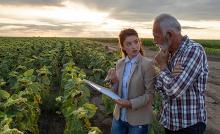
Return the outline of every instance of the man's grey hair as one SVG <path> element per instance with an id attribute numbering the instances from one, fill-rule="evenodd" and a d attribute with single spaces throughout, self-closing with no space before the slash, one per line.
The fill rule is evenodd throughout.
<path id="1" fill-rule="evenodd" d="M 156 18 L 155 16 L 154 22 L 160 23 L 159 24 L 164 36 L 166 35 L 167 30 L 171 30 L 177 33 L 181 33 L 181 26 L 179 22 L 178 22 L 176 18 L 168 14 L 162 14 L 158 15 Z"/>

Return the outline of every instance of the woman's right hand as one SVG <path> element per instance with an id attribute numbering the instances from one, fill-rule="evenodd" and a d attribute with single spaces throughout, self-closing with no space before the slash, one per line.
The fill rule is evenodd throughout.
<path id="1" fill-rule="evenodd" d="M 105 81 L 111 81 L 112 84 L 114 84 L 119 82 L 118 77 L 116 71 L 116 69 L 114 68 L 110 68 L 112 69 L 109 69 L 108 73 L 105 79 Z"/>

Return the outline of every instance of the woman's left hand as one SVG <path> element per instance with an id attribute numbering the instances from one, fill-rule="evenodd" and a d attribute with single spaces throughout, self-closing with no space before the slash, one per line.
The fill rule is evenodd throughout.
<path id="1" fill-rule="evenodd" d="M 130 101 L 124 99 L 120 99 L 118 100 L 114 100 L 116 104 L 117 104 L 125 108 L 132 108 L 132 106 L 130 102 Z"/>

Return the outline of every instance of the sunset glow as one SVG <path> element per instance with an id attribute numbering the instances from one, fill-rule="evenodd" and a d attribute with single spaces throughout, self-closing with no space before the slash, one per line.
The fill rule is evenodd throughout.
<path id="1" fill-rule="evenodd" d="M 131 21 L 112 16 L 111 10 L 102 10 L 82 4 L 71 1 L 63 1 L 60 6 L 39 5 L 35 6 L 31 5 L 22 5 L 6 4 L 0 5 L 0 36 L 45 36 L 54 37 L 52 36 L 61 37 L 65 36 L 72 37 L 117 37 L 120 30 L 124 28 L 131 27 L 136 29 L 139 33 L 141 37 L 152 38 L 152 22 L 153 18 L 147 18 L 146 21 L 140 21 L 136 20 L 131 17 Z M 182 33 L 189 35 L 193 38 L 203 39 L 220 39 L 220 22 L 218 19 L 214 20 L 185 20 L 181 19 L 180 22 L 183 28 Z"/>

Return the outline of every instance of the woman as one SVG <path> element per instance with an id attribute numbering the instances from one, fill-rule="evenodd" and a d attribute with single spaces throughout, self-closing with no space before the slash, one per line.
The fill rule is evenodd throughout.
<path id="1" fill-rule="evenodd" d="M 153 96 L 154 89 L 153 82 L 153 78 L 155 73 L 152 61 L 144 57 L 143 56 L 143 50 L 141 47 L 141 42 L 136 31 L 133 29 L 125 29 L 120 32 L 119 37 L 119 41 L 120 47 L 122 51 L 123 57 L 117 63 L 115 69 L 109 69 L 107 77 L 112 81 L 114 91 L 123 99 L 115 100 L 116 105 L 114 110 L 113 117 L 111 132 L 113 134 L 147 134 L 148 127 L 151 122 L 152 116 L 152 103 L 151 103 Z"/>

